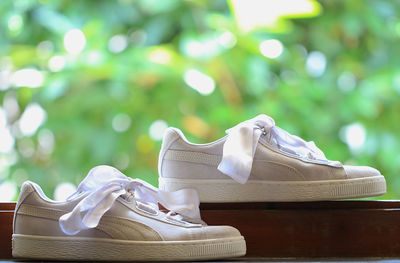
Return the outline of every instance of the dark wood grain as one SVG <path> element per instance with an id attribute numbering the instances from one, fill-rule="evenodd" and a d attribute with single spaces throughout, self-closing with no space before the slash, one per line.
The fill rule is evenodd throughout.
<path id="1" fill-rule="evenodd" d="M 1 203 L 0 201 L 0 258 L 6 259 L 12 257 L 11 250 L 12 225 L 15 205 L 15 203 Z"/>
<path id="2" fill-rule="evenodd" d="M 256 203 L 214 204 L 202 204 L 202 218 L 211 225 L 231 225 L 239 229 L 246 240 L 248 250 L 246 256 L 269 257 L 400 257 L 400 202 L 396 201 L 332 201 L 330 202 L 276 203 Z"/>
<path id="3" fill-rule="evenodd" d="M 200 207 L 202 211 L 203 210 L 250 210 L 248 209 L 257 210 L 271 210 L 294 209 L 292 210 L 301 209 L 381 209 L 400 208 L 400 200 L 387 200 L 381 201 L 371 200 L 344 200 L 342 201 L 329 201 L 307 202 L 263 202 L 241 203 L 202 203 Z"/>
<path id="4" fill-rule="evenodd" d="M 247 256 L 252 257 L 383 257 L 400 257 L 400 201 L 330 201 L 328 202 L 277 203 L 238 203 L 216 204 L 201 204 L 202 217 L 209 225 L 231 225 L 239 229 L 246 239 L 248 251 Z M 0 258 L 9 258 L 11 254 L 11 238 L 14 203 L 0 203 Z"/>

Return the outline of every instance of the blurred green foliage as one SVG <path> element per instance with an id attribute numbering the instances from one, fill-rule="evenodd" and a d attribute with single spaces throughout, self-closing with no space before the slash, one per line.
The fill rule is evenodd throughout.
<path id="1" fill-rule="evenodd" d="M 116 166 L 129 176 L 142 178 L 157 186 L 157 161 L 160 144 L 159 133 L 166 125 L 179 127 L 195 142 L 206 142 L 224 136 L 224 130 L 246 119 L 264 113 L 274 118 L 277 125 L 307 140 L 314 140 L 328 158 L 350 164 L 375 166 L 387 177 L 388 194 L 380 198 L 391 199 L 400 197 L 400 144 L 399 140 L 400 126 L 400 3 L 396 1 L 308 1 L 309 12 L 285 14 L 284 4 L 277 9 L 274 5 L 281 1 L 248 2 L 248 13 L 235 1 L 148 1 L 84 1 L 9 0 L 0 2 L 0 108 L 4 118 L 0 134 L 0 183 L 19 186 L 27 179 L 37 182 L 51 197 L 56 186 L 64 181 L 77 185 L 92 166 L 103 164 Z M 23 121 L 22 115 L 29 104 L 35 109 Z M 199 92 L 192 88 L 197 83 L 206 89 Z M 272 14 L 268 10 L 283 10 L 283 13 Z M 286 2 L 286 8 L 297 9 Z M 41 115 L 43 123 L 36 121 Z"/>

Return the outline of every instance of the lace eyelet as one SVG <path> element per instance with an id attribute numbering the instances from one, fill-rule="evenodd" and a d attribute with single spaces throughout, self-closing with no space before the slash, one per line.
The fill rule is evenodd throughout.
<path id="1" fill-rule="evenodd" d="M 136 208 L 142 212 L 149 214 L 153 216 L 156 216 L 160 213 L 155 209 L 149 204 L 144 203 L 137 200 L 136 201 Z"/>

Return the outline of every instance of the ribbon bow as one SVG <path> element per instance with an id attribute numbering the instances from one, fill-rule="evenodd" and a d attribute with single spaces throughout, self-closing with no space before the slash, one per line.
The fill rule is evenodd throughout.
<path id="1" fill-rule="evenodd" d="M 64 233 L 70 235 L 74 235 L 78 233 L 82 230 L 96 227 L 104 214 L 110 209 L 117 198 L 122 195 L 134 196 L 135 199 L 149 203 L 154 207 L 158 209 L 158 202 L 169 210 L 191 219 L 196 219 L 200 220 L 199 199 L 196 191 L 192 189 L 184 189 L 174 192 L 166 192 L 158 189 L 145 182 L 138 179 L 132 179 L 126 176 L 116 169 L 112 167 L 103 165 L 105 166 L 98 166 L 92 169 L 78 187 L 77 191 L 69 199 L 81 192 L 88 192 L 87 196 L 82 199 L 74 208 L 72 211 L 60 217 L 59 222 L 60 226 Z"/>
<path id="2" fill-rule="evenodd" d="M 315 160 L 327 160 L 323 152 L 312 142 L 307 142 L 297 136 L 290 134 L 284 130 L 276 126 L 274 121 L 271 117 L 262 114 L 252 119 L 243 122 L 226 131 L 228 135 L 223 147 L 223 156 L 218 168 L 221 172 L 231 177 L 236 181 L 242 184 L 246 183 L 250 175 L 251 170 L 256 149 L 261 135 L 265 136 L 266 140 L 281 150 L 300 157 Z"/>

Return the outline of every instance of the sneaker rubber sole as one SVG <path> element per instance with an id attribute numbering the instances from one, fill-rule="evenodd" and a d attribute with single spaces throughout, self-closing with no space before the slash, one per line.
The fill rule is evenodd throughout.
<path id="1" fill-rule="evenodd" d="M 179 241 L 139 241 L 119 240 L 100 238 L 70 237 L 64 237 L 42 236 L 13 234 L 12 239 L 12 253 L 15 258 L 50 260 L 111 261 L 180 261 L 218 259 L 242 256 L 246 254 L 246 245 L 243 237 L 213 239 L 203 240 Z"/>
<path id="2" fill-rule="evenodd" d="M 242 202 L 293 202 L 334 200 L 375 196 L 381 195 L 386 193 L 386 182 L 384 176 L 380 175 L 378 176 L 366 177 L 362 178 L 335 180 L 303 181 L 278 181 L 250 180 L 243 185 L 231 180 L 218 180 L 165 178 L 159 177 L 159 188 L 165 191 L 174 191 L 187 188 L 193 188 L 198 191 L 201 202 L 207 203 Z"/>

